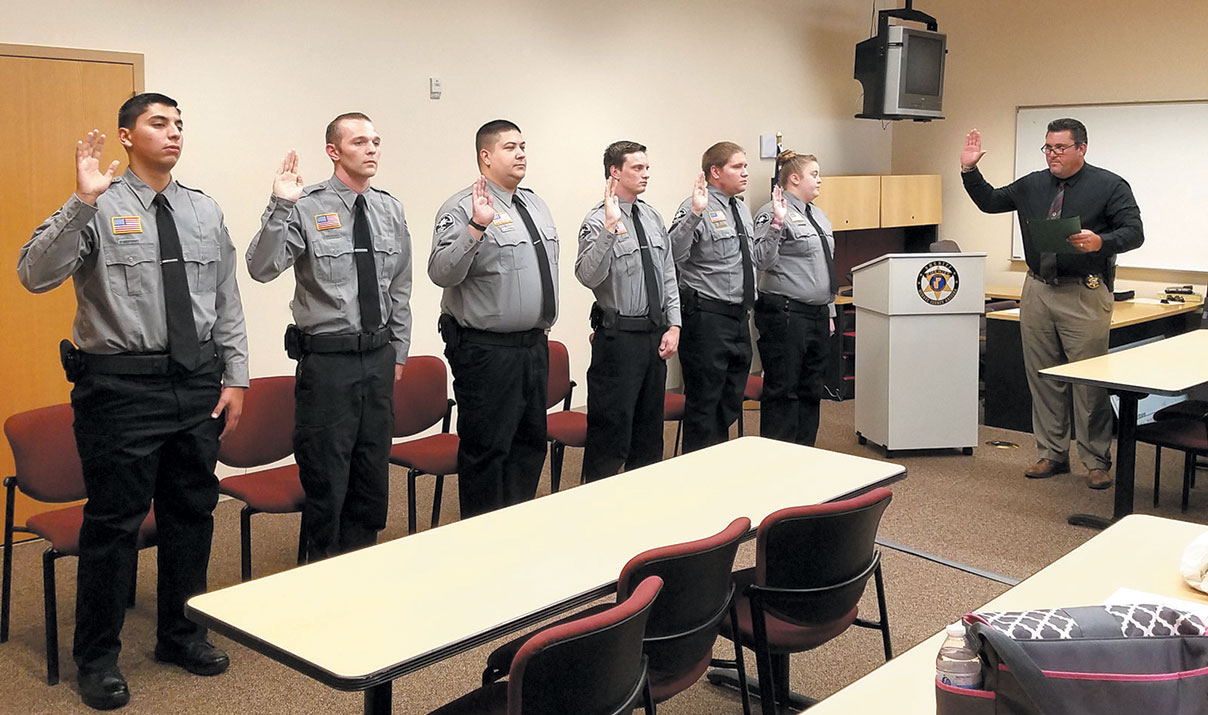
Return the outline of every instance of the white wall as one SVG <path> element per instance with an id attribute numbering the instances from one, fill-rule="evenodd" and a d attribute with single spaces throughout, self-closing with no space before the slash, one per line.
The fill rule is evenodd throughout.
<path id="1" fill-rule="evenodd" d="M 959 154 L 966 131 L 978 127 L 988 152 L 980 163 L 984 176 L 997 187 L 1013 179 L 1016 106 L 1135 102 L 1208 98 L 1208 1 L 1178 0 L 1141 5 L 1125 0 L 1072 0 L 1058 4 L 1037 0 L 974 4 L 961 0 L 922 0 L 918 7 L 938 18 L 940 30 L 949 36 L 944 108 L 945 120 L 926 124 L 901 123 L 894 127 L 893 168 L 894 173 L 941 173 L 944 186 L 944 218 L 939 237 L 956 240 L 963 250 L 988 252 L 986 282 L 1000 282 L 1010 274 L 1017 282 L 1026 265 L 1010 260 L 1012 214 L 983 215 L 965 195 L 959 175 Z M 1121 282 L 1141 292 L 1176 283 L 1195 283 L 1203 293 L 1206 274 L 1121 268 Z M 1204 162 L 1204 157 L 1186 155 L 1178 136 L 1168 136 L 1165 149 L 1171 162 Z M 1087 160 L 1095 164 L 1095 127 L 1090 124 Z M 1200 207 L 1188 207 L 1188 221 L 1202 221 Z M 1187 132 L 1204 133 L 1208 127 L 1186 127 Z M 1035 146 L 1043 144 L 1043 136 L 1037 136 Z M 1178 237 L 1163 237 L 1165 243 Z"/>
<path id="2" fill-rule="evenodd" d="M 590 293 L 572 278 L 578 222 L 602 193 L 602 149 L 617 138 L 635 139 L 650 146 L 652 181 L 646 199 L 668 218 L 689 191 L 704 148 L 718 140 L 738 141 L 750 150 L 753 175 L 748 200 L 759 205 L 765 197 L 773 162 L 757 160 L 757 134 L 783 132 L 786 146 L 816 153 L 829 173 L 883 173 L 891 169 L 891 128 L 851 118 L 860 108 L 860 86 L 852 78 L 853 46 L 868 34 L 868 7 L 844 0 L 668 1 L 569 2 L 450 0 L 444 3 L 298 0 L 289 4 L 221 1 L 188 4 L 116 0 L 87 8 L 61 0 L 3 2 L 0 8 L 0 42 L 138 52 L 146 56 L 146 89 L 170 94 L 181 103 L 188 138 L 176 177 L 209 193 L 224 207 L 229 228 L 241 254 L 257 229 L 276 164 L 290 147 L 300 151 L 302 173 L 308 184 L 328 177 L 331 168 L 323 153 L 323 127 L 337 113 L 353 110 L 369 113 L 383 138 L 383 164 L 375 183 L 404 201 L 416 253 L 413 354 L 440 354 L 442 347 L 435 329 L 440 293 L 425 275 L 433 218 L 441 202 L 475 177 L 473 133 L 482 122 L 498 117 L 510 118 L 524 128 L 530 167 L 526 182 L 551 205 L 562 237 L 562 315 L 552 334 L 570 346 L 574 380 L 585 384 Z M 249 328 L 254 376 L 292 372 L 280 344 L 293 284 L 288 275 L 267 286 L 254 283 L 239 269 Z M 444 81 L 444 97 L 437 102 L 427 98 L 431 75 Z M 71 161 L 71 147 L 65 147 L 52 161 Z"/>

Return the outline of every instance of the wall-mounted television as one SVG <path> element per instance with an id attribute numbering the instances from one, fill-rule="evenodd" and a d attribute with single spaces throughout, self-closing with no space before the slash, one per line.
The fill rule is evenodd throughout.
<path id="1" fill-rule="evenodd" d="M 894 25 L 882 27 L 878 35 L 857 44 L 854 76 L 864 87 L 863 112 L 855 116 L 862 118 L 927 121 L 942 118 L 943 82 L 946 51 L 946 36 L 938 32 Z"/>

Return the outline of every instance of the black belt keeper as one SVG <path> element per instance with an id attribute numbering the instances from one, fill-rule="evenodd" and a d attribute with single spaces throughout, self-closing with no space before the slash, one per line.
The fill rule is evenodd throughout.
<path id="1" fill-rule="evenodd" d="M 593 303 L 590 314 L 590 324 L 593 330 L 610 329 L 626 332 L 641 332 L 645 333 L 661 331 L 665 328 L 661 325 L 652 321 L 647 317 L 641 316 L 624 316 L 615 311 L 602 308 L 597 303 Z"/>
<path id="2" fill-rule="evenodd" d="M 545 331 L 539 328 L 523 331 L 506 333 L 478 330 L 461 326 L 458 332 L 461 343 L 472 343 L 496 346 L 527 347 L 539 344 L 546 336 Z"/>
<path id="3" fill-rule="evenodd" d="M 390 342 L 390 332 L 388 328 L 382 328 L 372 333 L 342 334 L 327 334 L 309 335 L 304 333 L 300 334 L 299 345 L 302 353 L 363 353 L 383 347 Z"/>
<path id="4" fill-rule="evenodd" d="M 821 315 L 829 315 L 829 305 L 814 305 L 776 294 L 766 293 L 761 293 L 756 305 L 757 309 L 793 312 L 813 317 Z"/>
<path id="5" fill-rule="evenodd" d="M 75 371 L 76 377 L 83 374 L 137 375 L 164 376 L 183 369 L 175 365 L 167 353 L 146 353 L 94 354 L 76 350 L 64 353 L 61 345 L 61 358 L 68 373 L 68 379 L 74 382 L 71 373 Z M 205 364 L 218 357 L 213 341 L 206 341 L 200 345 L 201 365 Z"/>

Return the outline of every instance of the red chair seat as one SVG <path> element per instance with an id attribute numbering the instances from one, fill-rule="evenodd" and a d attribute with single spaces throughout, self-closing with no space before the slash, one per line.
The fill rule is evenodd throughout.
<path id="1" fill-rule="evenodd" d="M 708 669 L 713 659 L 711 651 L 704 655 L 700 662 L 688 670 L 681 672 L 663 672 L 657 671 L 652 668 L 648 671 L 649 684 L 653 700 L 657 703 L 662 702 L 687 689 L 697 682 Z"/>
<path id="2" fill-rule="evenodd" d="M 1202 420 L 1181 418 L 1179 419 L 1167 419 L 1137 426 L 1136 437 L 1138 441 L 1183 451 L 1202 452 L 1208 451 L 1208 428 Z"/>
<path id="3" fill-rule="evenodd" d="M 26 525 L 29 531 L 44 539 L 59 553 L 71 556 L 79 556 L 79 534 L 83 518 L 83 505 L 79 505 L 33 515 L 28 519 Z M 137 543 L 139 549 L 154 545 L 156 538 L 156 526 L 153 509 L 148 512 L 140 527 Z"/>
<path id="4" fill-rule="evenodd" d="M 585 443 L 587 424 L 587 417 L 585 413 L 570 411 L 562 411 L 547 416 L 547 434 L 548 438 L 567 446 L 578 447 L 583 447 Z"/>
<path id="5" fill-rule="evenodd" d="M 459 439 L 456 434 L 441 433 L 430 436 L 393 445 L 390 455 L 390 461 L 395 464 L 417 470 L 423 473 L 439 475 L 453 474 L 457 472 L 457 458 Z"/>
<path id="6" fill-rule="evenodd" d="M 265 471 L 227 477 L 220 481 L 219 491 L 224 494 L 239 499 L 258 512 L 273 513 L 293 513 L 301 510 L 305 499 L 305 494 L 298 475 L 298 468 L 295 463 Z"/>
<path id="7" fill-rule="evenodd" d="M 764 378 L 761 376 L 749 376 L 744 391 L 744 400 L 757 401 L 761 400 L 763 389 L 763 382 Z"/>
<path id="8" fill-rule="evenodd" d="M 782 620 L 769 613 L 766 617 L 769 653 L 794 653 L 813 649 L 840 635 L 855 622 L 858 614 L 858 605 L 841 617 L 827 623 L 800 625 Z M 745 646 L 755 649 L 750 601 L 742 594 L 745 587 L 754 582 L 755 569 L 747 569 L 733 574 L 736 590 L 735 598 L 739 629 Z M 722 625 L 722 633 L 730 639 L 734 635 L 727 616 Z"/>
<path id="9" fill-rule="evenodd" d="M 681 393 L 666 392 L 665 394 L 664 411 L 664 421 L 678 421 L 683 419 L 685 406 L 685 396 Z"/>

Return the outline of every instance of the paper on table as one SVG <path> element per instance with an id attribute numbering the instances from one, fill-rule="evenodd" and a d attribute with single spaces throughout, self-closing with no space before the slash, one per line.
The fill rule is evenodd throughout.
<path id="1" fill-rule="evenodd" d="M 1103 601 L 1105 605 L 1147 604 L 1165 605 L 1180 610 L 1188 611 L 1208 620 L 1208 604 L 1191 601 L 1150 593 L 1128 588 L 1120 588 Z"/>
<path id="2" fill-rule="evenodd" d="M 1079 216 L 1059 219 L 1035 219 L 1028 222 L 1030 238 L 1036 248 L 1043 253 L 1080 253 L 1079 249 L 1068 243 L 1068 237 L 1079 232 L 1081 228 Z"/>

